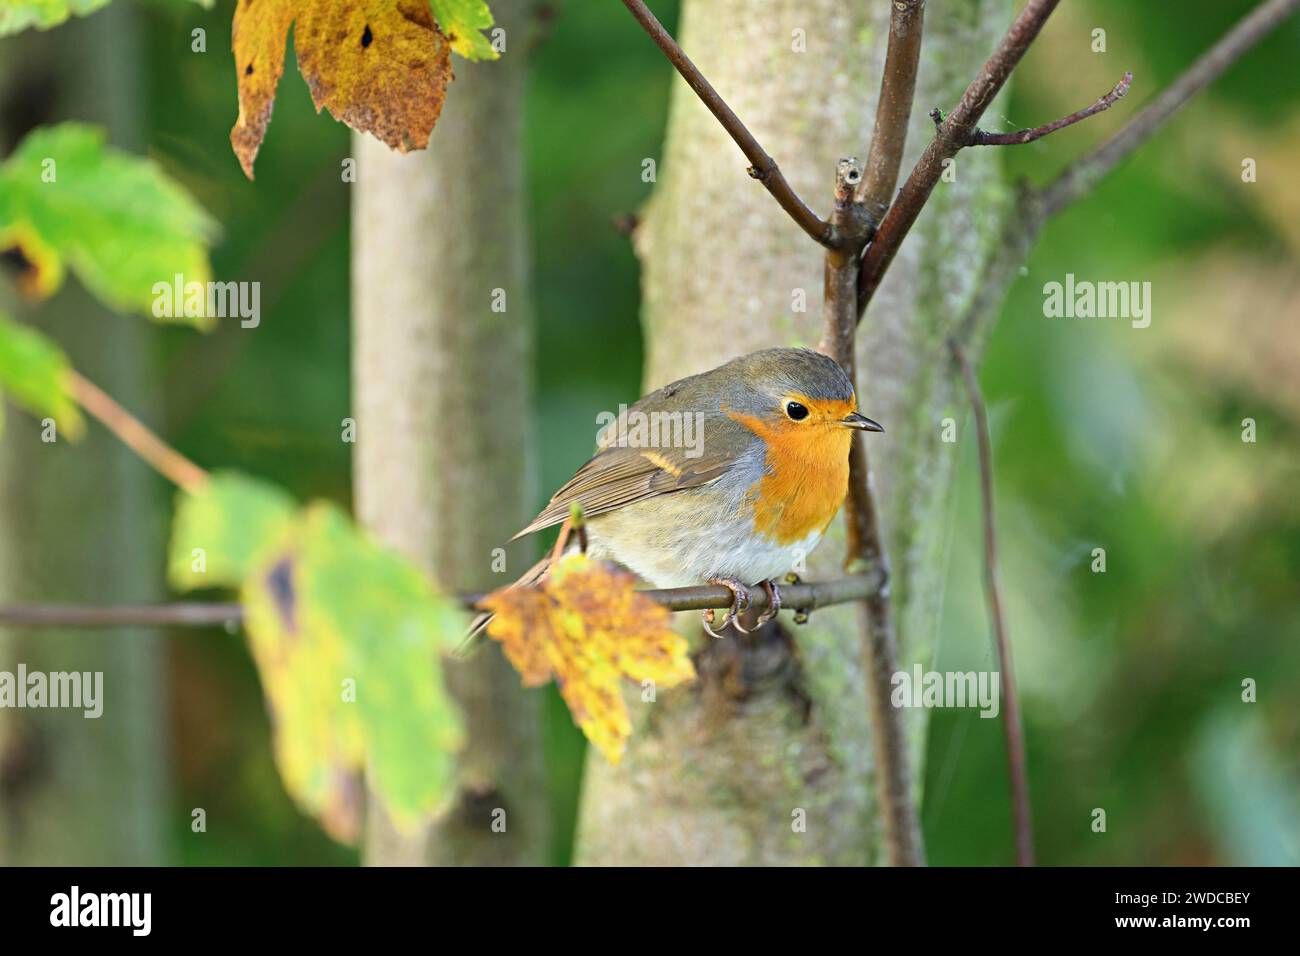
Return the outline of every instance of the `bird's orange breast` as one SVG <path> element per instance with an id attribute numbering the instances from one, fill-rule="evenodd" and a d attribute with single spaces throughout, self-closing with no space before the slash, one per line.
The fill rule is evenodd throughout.
<path id="1" fill-rule="evenodd" d="M 805 423 L 778 420 L 770 422 L 757 417 L 738 413 L 728 413 L 731 418 L 747 427 L 765 442 L 767 473 L 750 489 L 749 497 L 753 507 L 755 530 L 783 545 L 793 543 L 824 530 L 843 503 L 847 492 L 849 468 L 848 458 L 853 431 L 828 419 L 839 419 L 855 410 L 855 402 L 843 402 L 843 408 L 826 409 L 828 421 Z"/>

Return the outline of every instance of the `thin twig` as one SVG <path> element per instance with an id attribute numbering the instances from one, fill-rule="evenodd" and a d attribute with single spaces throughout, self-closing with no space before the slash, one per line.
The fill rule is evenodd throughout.
<path id="1" fill-rule="evenodd" d="M 242 623 L 244 613 L 241 604 L 188 602 L 147 605 L 83 606 L 54 604 L 0 606 L 0 626 L 32 628 L 56 627 L 79 628 L 114 627 L 207 627 Z M 806 611 L 859 600 L 881 589 L 878 576 L 863 573 L 823 582 L 806 582 L 779 585 L 782 607 L 787 610 Z M 658 604 L 672 611 L 685 611 L 728 608 L 735 598 L 732 592 L 722 585 L 703 585 L 665 590 L 649 590 L 642 593 Z M 761 611 L 768 606 L 769 598 L 765 589 L 755 589 L 750 607 Z M 457 603 L 472 610 L 486 595 L 476 593 L 457 596 Z"/>
<path id="2" fill-rule="evenodd" d="M 1266 0 L 1243 18 L 1177 79 L 1130 120 L 1109 140 L 1071 165 L 1042 192 L 1043 208 L 1048 216 L 1054 215 L 1092 189 L 1095 184 L 1141 145 L 1191 98 L 1220 76 L 1226 69 L 1300 7 L 1300 0 Z"/>
<path id="3" fill-rule="evenodd" d="M 566 551 L 573 536 L 577 536 L 580 552 L 585 554 L 588 547 L 588 541 L 585 518 L 582 508 L 575 502 L 571 507 L 570 515 L 566 516 L 561 525 L 552 549 L 550 557 L 552 564 L 559 561 Z"/>
<path id="4" fill-rule="evenodd" d="M 981 486 L 986 596 L 998 663 L 1003 704 L 1003 727 L 1009 769 L 1017 863 L 1021 866 L 1034 866 L 1033 834 L 1023 727 L 1010 645 L 1001 595 L 995 524 L 995 511 L 992 454 L 985 403 L 974 371 L 959 344 L 950 339 L 949 346 L 961 372 L 972 409 L 976 428 Z"/>
<path id="5" fill-rule="evenodd" d="M 751 177 L 760 181 L 803 231 L 823 246 L 836 247 L 838 239 L 829 223 L 819 218 L 796 194 L 772 157 L 768 155 L 753 135 L 697 68 L 642 0 L 622 0 L 630 12 L 739 147 L 751 164 L 748 171 Z"/>
<path id="6" fill-rule="evenodd" d="M 897 672 L 897 642 L 888 590 L 889 567 L 878 520 L 864 436 L 856 433 L 850 447 L 849 489 L 845 504 L 846 548 L 845 567 L 851 571 L 865 571 L 878 583 L 859 603 L 863 661 L 867 685 L 874 750 L 876 757 L 875 778 L 883 825 L 883 844 L 891 866 L 918 866 L 924 863 L 923 843 L 913 791 L 909 752 L 902 712 L 891 704 L 894 676 Z M 823 350 L 839 363 L 856 389 L 856 361 L 855 357 L 857 256 L 867 229 L 866 208 L 855 199 L 862 176 L 857 160 L 841 159 L 837 167 L 832 222 L 840 234 L 851 239 L 842 250 L 827 250 L 824 271 L 824 319 Z"/>
<path id="7" fill-rule="evenodd" d="M 73 395 L 86 412 L 98 420 L 120 440 L 158 472 L 183 490 L 194 492 L 208 480 L 207 473 L 167 444 L 104 391 L 75 371 L 68 371 L 69 379 Z"/>
<path id="8" fill-rule="evenodd" d="M 925 0 L 895 0 L 891 5 L 890 27 L 884 67 L 871 144 L 865 167 L 865 174 L 856 194 L 856 201 L 864 206 L 874 230 L 890 205 L 898 180 L 913 103 L 923 32 Z"/>
<path id="9" fill-rule="evenodd" d="M 87 606 L 48 604 L 0 607 L 0 626 L 28 628 L 82 628 L 155 627 L 205 627 L 238 625 L 243 620 L 243 607 L 236 603 L 191 603 L 140 605 Z"/>
<path id="10" fill-rule="evenodd" d="M 970 146 L 1005 145 L 1020 145 L 1032 142 L 1056 131 L 1072 125 L 1108 109 L 1128 93 L 1133 77 L 1132 72 L 1126 72 L 1120 81 L 1111 90 L 1089 106 L 1052 122 L 1035 127 L 1012 132 L 996 133 L 977 128 L 971 132 L 965 145 Z"/>
<path id="11" fill-rule="evenodd" d="M 1060 0 L 1029 0 L 994 52 L 962 95 L 956 107 L 944 118 L 935 135 L 912 170 L 862 258 L 858 287 L 858 315 L 859 321 L 890 265 L 900 245 L 916 220 L 943 172 L 945 163 L 960 150 L 989 105 L 1005 83 Z"/>

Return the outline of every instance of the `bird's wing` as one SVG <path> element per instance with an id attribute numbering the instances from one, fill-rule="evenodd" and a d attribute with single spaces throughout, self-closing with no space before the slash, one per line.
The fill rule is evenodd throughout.
<path id="1" fill-rule="evenodd" d="M 702 439 L 697 447 L 700 453 L 691 455 L 693 448 L 675 446 L 641 447 L 620 444 L 620 436 L 627 435 L 627 417 L 621 418 L 603 433 L 600 440 L 601 449 L 554 495 L 549 503 L 531 523 L 517 534 L 515 538 L 561 523 L 570 513 L 572 504 L 578 504 L 586 516 L 593 517 L 645 499 L 707 484 L 725 475 L 736 463 L 736 453 L 714 450 L 744 448 L 753 436 L 742 426 L 715 412 L 704 419 Z M 642 402 L 628 411 L 645 410 Z"/>

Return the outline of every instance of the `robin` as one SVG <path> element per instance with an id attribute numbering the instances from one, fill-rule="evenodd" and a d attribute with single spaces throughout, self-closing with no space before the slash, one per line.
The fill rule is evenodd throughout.
<path id="1" fill-rule="evenodd" d="M 588 555 L 622 564 L 657 589 L 710 583 L 724 585 L 734 598 L 720 627 L 740 626 L 735 618 L 752 600 L 751 584 L 764 587 L 771 602 L 756 624 L 772 619 L 781 607 L 775 580 L 790 571 L 815 547 L 847 495 L 851 439 L 855 431 L 883 432 L 883 427 L 858 412 L 854 387 L 837 362 L 810 349 L 774 348 L 738 357 L 716 368 L 666 385 L 625 409 L 597 435 L 597 451 L 512 540 L 564 522 L 575 503 L 585 515 Z M 546 575 L 549 556 L 525 573 L 514 586 L 534 585 Z M 713 609 L 704 612 L 704 629 L 716 638 Z M 475 620 L 473 633 L 485 626 L 491 615 Z"/>

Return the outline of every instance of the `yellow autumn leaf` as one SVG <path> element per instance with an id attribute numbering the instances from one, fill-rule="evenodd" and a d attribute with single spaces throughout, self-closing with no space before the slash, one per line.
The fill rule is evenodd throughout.
<path id="1" fill-rule="evenodd" d="M 663 689 L 695 678 L 685 639 L 670 628 L 670 612 L 634 589 L 633 575 L 575 552 L 560 559 L 538 588 L 501 588 L 482 599 L 479 606 L 495 614 L 486 632 L 502 644 L 505 655 L 522 676 L 525 686 L 540 686 L 554 677 L 574 719 L 592 744 L 612 763 L 619 762 L 632 729 L 619 684 L 625 678 L 640 682 L 648 680 Z"/>
<path id="2" fill-rule="evenodd" d="M 232 146 L 248 178 L 253 178 L 253 164 L 271 118 L 276 89 L 283 71 L 288 30 L 293 26 L 298 63 L 318 111 L 323 107 L 351 128 L 372 134 L 399 152 L 425 147 L 442 108 L 447 84 L 453 79 L 448 38 L 435 23 L 427 0 L 238 0 L 233 20 L 233 46 L 238 83 L 239 117 L 231 133 Z"/>
<path id="3" fill-rule="evenodd" d="M 465 614 L 412 565 L 367 538 L 336 505 L 318 502 L 298 511 L 272 487 L 227 473 L 219 486 L 182 499 L 173 546 L 173 567 L 180 582 L 194 581 L 176 558 L 191 553 L 194 540 L 211 542 L 214 571 L 223 581 L 242 573 L 241 597 L 249 643 L 273 719 L 275 761 L 288 792 L 339 842 L 356 843 L 362 825 L 362 770 L 372 801 L 381 802 L 398 832 L 413 834 L 425 820 L 443 811 L 455 793 L 456 754 L 464 745 L 463 723 L 444 683 L 439 652 L 448 635 L 464 631 Z"/>

